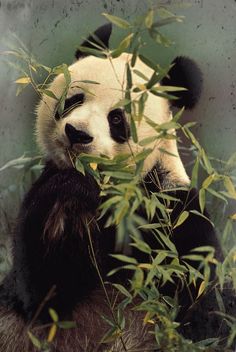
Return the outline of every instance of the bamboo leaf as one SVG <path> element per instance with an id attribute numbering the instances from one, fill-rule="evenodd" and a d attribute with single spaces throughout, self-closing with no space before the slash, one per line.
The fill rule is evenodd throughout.
<path id="1" fill-rule="evenodd" d="M 70 329 L 75 328 L 77 327 L 76 322 L 70 321 L 61 321 L 57 323 L 57 326 L 62 329 Z"/>
<path id="2" fill-rule="evenodd" d="M 129 293 L 125 287 L 119 284 L 113 284 L 113 286 L 125 296 L 131 299 L 132 299 L 132 295 Z"/>
<path id="3" fill-rule="evenodd" d="M 58 101 L 58 99 L 55 94 L 51 91 L 46 89 L 43 89 L 39 90 L 39 91 L 48 96 Z"/>
<path id="4" fill-rule="evenodd" d="M 197 157 L 195 162 L 194 165 L 192 172 L 191 179 L 191 188 L 193 188 L 197 187 L 198 182 L 198 178 L 199 164 L 199 157 Z"/>
<path id="5" fill-rule="evenodd" d="M 210 175 L 206 178 L 202 184 L 202 188 L 205 189 L 206 189 L 211 185 L 215 178 L 215 174 L 212 174 Z"/>
<path id="6" fill-rule="evenodd" d="M 202 214 L 204 212 L 205 204 L 205 189 L 201 188 L 203 189 L 200 189 L 199 194 L 199 203 Z"/>
<path id="7" fill-rule="evenodd" d="M 116 49 L 112 51 L 111 56 L 112 54 L 112 58 L 116 58 L 120 56 L 130 45 L 132 38 L 134 34 L 132 33 L 130 34 L 121 41 L 119 45 Z"/>
<path id="8" fill-rule="evenodd" d="M 34 346 L 38 349 L 41 350 L 42 346 L 41 342 L 29 331 L 27 333 L 29 337 L 29 338 Z"/>
<path id="9" fill-rule="evenodd" d="M 127 255 L 119 254 L 111 254 L 110 256 L 118 260 L 123 262 L 132 264 L 136 264 L 138 263 L 136 259 L 131 257 L 125 256 Z"/>
<path id="10" fill-rule="evenodd" d="M 202 281 L 199 287 L 198 294 L 197 293 L 197 298 L 198 298 L 204 293 L 206 286 L 205 281 Z"/>
<path id="11" fill-rule="evenodd" d="M 151 8 L 151 10 L 149 10 L 145 19 L 145 24 L 147 28 L 151 28 L 151 27 L 153 23 L 154 16 L 154 12 Z"/>
<path id="12" fill-rule="evenodd" d="M 54 309 L 50 308 L 49 309 L 49 313 L 53 321 L 53 322 L 57 323 L 59 319 L 58 316 L 58 315 Z"/>
<path id="13" fill-rule="evenodd" d="M 53 324 L 50 329 L 49 332 L 47 339 L 47 340 L 50 344 L 54 339 L 56 335 L 57 329 L 57 325 L 55 324 Z"/>
<path id="14" fill-rule="evenodd" d="M 135 122 L 132 116 L 131 117 L 130 121 L 130 125 L 131 135 L 133 140 L 136 144 L 138 142 L 138 138 L 136 126 Z"/>
<path id="15" fill-rule="evenodd" d="M 180 215 L 177 222 L 174 226 L 173 228 L 176 228 L 185 222 L 185 221 L 188 217 L 189 216 L 189 212 L 187 211 L 183 211 Z"/>
<path id="16" fill-rule="evenodd" d="M 234 199 L 236 199 L 236 191 L 233 183 L 232 182 L 231 178 L 228 176 L 224 176 L 224 185 L 226 189 L 230 196 Z"/>
<path id="17" fill-rule="evenodd" d="M 130 23 L 127 21 L 119 17 L 105 13 L 102 14 L 102 15 L 107 18 L 110 22 L 121 28 L 126 29 L 128 29 L 132 27 Z"/>
<path id="18" fill-rule="evenodd" d="M 15 81 L 15 83 L 20 84 L 27 84 L 31 83 L 31 78 L 29 77 L 22 77 L 18 79 Z"/>

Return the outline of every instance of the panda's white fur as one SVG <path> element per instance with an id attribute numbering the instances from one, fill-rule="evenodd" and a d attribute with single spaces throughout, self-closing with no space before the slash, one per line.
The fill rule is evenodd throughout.
<path id="1" fill-rule="evenodd" d="M 107 118 L 108 114 L 113 108 L 124 96 L 124 90 L 126 86 L 126 63 L 131 61 L 131 55 L 125 53 L 115 59 L 105 59 L 89 56 L 77 61 L 69 67 L 71 78 L 70 88 L 68 92 L 67 98 L 79 93 L 84 89 L 86 97 L 83 105 L 73 109 L 67 114 L 66 118 L 56 121 L 54 117 L 55 113 L 56 100 L 50 97 L 45 95 L 40 103 L 37 112 L 37 129 L 36 131 L 38 143 L 42 150 L 44 155 L 51 159 L 60 167 L 65 167 L 71 165 L 69 141 L 65 133 L 65 124 L 69 123 L 79 130 L 85 128 L 94 139 L 92 143 L 86 148 L 86 152 L 97 155 L 101 154 L 113 157 L 120 153 L 136 153 L 142 150 L 142 147 L 134 143 L 131 138 L 128 143 L 121 144 L 116 142 L 111 138 L 109 130 L 109 124 Z M 188 185 L 189 180 L 179 155 L 175 139 L 159 139 L 148 146 L 154 150 L 146 159 L 144 165 L 144 172 L 150 171 L 155 165 L 158 162 L 164 170 L 168 171 L 168 178 L 165 185 L 172 184 Z M 170 121 L 172 117 L 168 100 L 149 93 L 145 108 L 144 114 L 156 123 L 161 124 Z M 147 137 L 153 136 L 157 133 L 143 118 L 141 122 L 137 127 L 138 137 L 139 141 Z M 61 74 L 55 78 L 49 89 L 59 98 L 62 94 L 65 88 L 65 76 Z M 146 77 L 151 78 L 153 71 L 139 59 L 136 62 L 135 69 L 143 73 Z M 134 86 L 146 83 L 137 74 L 133 73 L 133 82 Z M 81 147 L 73 146 L 73 152 L 78 153 L 81 151 Z M 95 81 L 100 84 L 91 84 L 80 82 L 86 80 Z M 132 99 L 136 98 L 139 93 L 132 93 Z M 159 148 L 167 150 L 169 154 L 160 151 Z M 88 91 L 93 94 L 86 93 Z"/>

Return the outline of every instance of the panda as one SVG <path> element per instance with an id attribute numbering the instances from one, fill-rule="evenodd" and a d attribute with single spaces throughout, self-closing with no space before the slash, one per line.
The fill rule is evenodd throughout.
<path id="1" fill-rule="evenodd" d="M 90 174 L 81 174 L 72 164 L 69 151 L 76 154 L 83 153 L 113 157 L 121 153 L 127 153 L 131 149 L 135 152 L 140 152 L 140 148 L 131 140 L 129 123 L 124 108 L 113 108 L 122 98 L 120 83 L 124 77 L 126 63 L 131 60 L 131 55 L 126 53 L 113 60 L 113 65 L 105 58 L 95 57 L 77 49 L 76 60 L 69 68 L 71 76 L 71 85 L 67 93 L 63 114 L 59 116 L 55 99 L 47 95 L 43 97 L 37 108 L 36 134 L 38 143 L 45 157 L 45 166 L 41 175 L 26 195 L 20 210 L 12 245 L 13 261 L 12 269 L 1 285 L 0 294 L 0 351 L 11 352 L 31 352 L 39 350 L 29 341 L 28 330 L 40 339 L 47 337 L 48 327 L 51 321 L 48 311 L 50 307 L 56 311 L 61 321 L 75 321 L 76 327 L 69 329 L 58 329 L 49 351 L 68 352 L 124 351 L 124 343 L 127 350 L 154 351 L 156 346 L 153 336 L 143 322 L 143 313 L 127 308 L 125 314 L 126 323 L 122 336 L 109 343 L 100 343 L 110 325 L 101 316 L 111 317 L 110 308 L 91 255 L 91 244 L 86 232 L 86 222 L 91 221 L 91 239 L 98 263 L 101 277 L 107 282 L 107 273 L 118 264 L 109 254 L 114 253 L 116 229 L 112 226 L 106 227 L 103 219 L 98 220 L 98 226 L 92 222 L 97 215 L 101 199 L 99 186 Z M 174 220 L 185 206 L 187 210 L 200 210 L 198 192 L 194 189 L 190 189 L 190 181 L 179 155 L 175 139 L 166 139 L 159 142 L 145 160 L 142 173 L 146 190 L 151 194 L 159 191 L 159 187 L 154 181 L 154 175 L 158 175 L 160 182 L 165 189 L 180 187 L 174 194 L 180 201 L 171 214 Z M 167 77 L 163 79 L 162 84 L 186 87 L 186 91 L 176 92 L 178 99 L 171 102 L 164 98 L 149 94 L 145 107 L 145 114 L 158 124 L 172 121 L 171 106 L 193 108 L 198 101 L 201 91 L 201 73 L 195 62 L 185 57 L 176 57 Z M 209 221 L 192 213 L 181 226 L 174 229 L 172 239 L 180 256 L 187 254 L 195 247 L 208 246 L 218 247 L 215 231 Z M 96 42 L 108 47 L 112 28 L 109 23 L 100 28 L 82 44 L 83 47 L 97 48 Z M 59 98 L 63 93 L 65 85 L 65 75 L 59 74 L 50 85 L 50 91 Z M 142 120 L 137 130 L 139 140 L 151 136 L 153 132 L 152 127 Z M 153 71 L 138 58 L 134 67 L 148 77 L 152 76 Z M 108 283 L 107 291 L 111 299 L 111 306 L 118 299 L 112 285 Z M 180 295 L 180 301 L 183 307 L 191 305 L 184 291 Z M 130 279 L 128 273 L 124 272 L 116 279 L 124 284 Z M 150 234 L 145 232 L 142 238 L 153 245 Z M 166 286 L 163 293 L 169 295 L 173 288 Z M 142 78 L 135 76 L 136 84 L 143 83 Z M 100 82 L 89 86 L 88 80 Z M 165 149 L 169 153 L 162 153 L 160 149 Z M 87 90 L 92 90 L 92 94 L 87 94 Z M 134 251 L 133 256 L 139 255 Z"/>

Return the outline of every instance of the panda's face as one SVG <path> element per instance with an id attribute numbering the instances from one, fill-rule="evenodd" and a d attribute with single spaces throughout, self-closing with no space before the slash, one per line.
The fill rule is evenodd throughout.
<path id="1" fill-rule="evenodd" d="M 39 144 L 48 158 L 52 159 L 59 167 L 66 167 L 71 165 L 71 158 L 83 152 L 96 155 L 106 155 L 111 158 L 120 153 L 135 153 L 141 151 L 142 147 L 132 141 L 128 118 L 123 107 L 114 107 L 123 98 L 126 85 L 126 64 L 131 58 L 129 54 L 123 54 L 118 58 L 111 61 L 91 56 L 79 60 L 69 67 L 71 82 L 65 102 L 63 114 L 59 115 L 57 108 L 57 101 L 49 96 L 44 96 L 38 108 L 37 115 L 37 136 Z M 169 121 L 171 117 L 167 100 L 149 94 L 143 113 L 156 123 L 161 123 Z M 147 137 L 155 135 L 154 129 L 143 120 L 137 127 L 139 141 Z M 65 88 L 65 79 L 62 73 L 53 82 L 50 89 L 59 99 Z M 135 68 L 148 77 L 152 75 L 152 71 L 138 59 Z M 146 168 L 150 169 L 156 163 L 158 150 L 157 146 L 152 145 L 156 149 L 146 161 Z M 141 77 L 133 74 L 133 84 L 139 84 L 144 83 Z M 88 80 L 97 82 L 99 84 L 87 83 Z M 160 147 L 161 141 L 155 143 Z M 134 92 L 132 99 L 136 97 Z"/>

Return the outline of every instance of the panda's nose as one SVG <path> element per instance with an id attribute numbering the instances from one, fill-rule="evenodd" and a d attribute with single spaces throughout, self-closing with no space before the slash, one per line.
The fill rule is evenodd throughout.
<path id="1" fill-rule="evenodd" d="M 77 143 L 80 144 L 88 144 L 92 142 L 93 138 L 85 132 L 81 130 L 78 130 L 70 124 L 68 123 L 66 123 L 65 128 L 65 132 L 71 144 L 72 145 Z"/>

